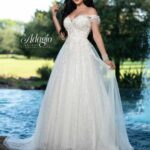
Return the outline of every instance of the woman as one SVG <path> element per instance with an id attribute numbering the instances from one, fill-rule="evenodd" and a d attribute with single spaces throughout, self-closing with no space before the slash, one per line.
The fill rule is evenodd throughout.
<path id="1" fill-rule="evenodd" d="M 7 137 L 4 142 L 4 145 L 11 150 L 133 150 L 133 149 L 129 142 L 125 126 L 120 96 L 114 71 L 115 67 L 114 63 L 110 61 L 104 46 L 102 38 L 99 30 L 100 22 L 100 18 L 93 4 L 93 0 L 66 0 L 64 11 L 62 15 L 62 21 L 60 24 L 56 16 L 59 9 L 57 4 L 51 8 L 53 22 L 61 39 L 65 41 L 57 57 L 46 89 L 40 110 L 35 131 L 32 137 L 23 140 L 19 139 L 14 139 Z M 94 47 L 88 39 L 90 32 L 92 32 L 92 36 L 99 50 L 102 57 L 102 61 Z"/>

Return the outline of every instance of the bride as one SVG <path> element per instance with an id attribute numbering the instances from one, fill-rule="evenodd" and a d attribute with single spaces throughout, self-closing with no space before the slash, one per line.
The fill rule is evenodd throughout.
<path id="1" fill-rule="evenodd" d="M 93 4 L 93 0 L 65 0 L 65 5 L 62 15 L 62 21 L 60 24 L 57 18 L 57 13 L 59 9 L 58 5 L 56 4 L 51 7 L 52 17 L 57 32 L 61 39 L 65 41 L 58 54 L 46 88 L 44 96 L 41 105 L 36 125 L 35 131 L 31 137 L 24 139 L 16 139 L 9 137 L 6 138 L 3 143 L 10 150 L 133 150 L 133 147 L 130 145 L 125 125 L 121 101 L 115 74 L 115 65 L 109 58 L 102 39 L 99 29 L 101 20 Z M 96 43 L 102 57 L 102 60 L 99 56 L 96 50 L 88 38 L 90 33 L 92 33 L 92 37 Z"/>

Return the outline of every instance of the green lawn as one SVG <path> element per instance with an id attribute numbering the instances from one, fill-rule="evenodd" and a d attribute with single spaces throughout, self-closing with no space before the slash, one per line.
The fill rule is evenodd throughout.
<path id="1" fill-rule="evenodd" d="M 18 77 L 23 77 L 27 78 L 32 76 L 36 76 L 37 78 L 38 74 L 37 75 L 36 70 L 40 67 L 44 65 L 48 65 L 49 67 L 53 67 L 54 61 L 49 59 L 50 60 L 35 58 L 27 59 L 26 57 L 18 55 L 2 55 L 1 53 L 0 58 L 0 76 L 5 75 L 6 77 L 8 76 L 12 76 L 17 78 Z"/>
<path id="2" fill-rule="evenodd" d="M 5 75 L 7 77 L 12 76 L 16 78 L 19 77 L 23 77 L 27 78 L 33 76 L 37 77 L 39 75 L 36 72 L 36 70 L 40 67 L 44 65 L 48 65 L 51 69 L 53 67 L 54 63 L 55 62 L 51 59 L 45 59 L 35 58 L 27 59 L 26 57 L 18 55 L 14 55 L 9 54 L 5 55 L 1 54 L 0 57 L 0 76 Z M 127 61 L 121 65 L 121 74 L 123 75 L 125 71 L 126 71 L 130 68 L 131 68 L 131 72 L 136 72 L 137 70 L 140 71 L 141 63 L 139 62 L 133 62 Z M 148 71 L 150 75 L 150 70 L 148 70 Z"/>

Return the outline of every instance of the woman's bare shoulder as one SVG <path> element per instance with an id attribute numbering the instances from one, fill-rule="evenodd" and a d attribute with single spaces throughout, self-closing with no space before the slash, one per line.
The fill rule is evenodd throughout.
<path id="1" fill-rule="evenodd" d="M 92 7 L 88 7 L 87 10 L 89 15 L 98 15 L 98 13 L 96 9 Z"/>

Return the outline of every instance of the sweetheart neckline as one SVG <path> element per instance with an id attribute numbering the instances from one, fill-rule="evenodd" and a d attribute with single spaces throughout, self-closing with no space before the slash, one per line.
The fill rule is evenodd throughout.
<path id="1" fill-rule="evenodd" d="M 95 16 L 99 17 L 99 15 L 89 15 L 85 14 L 81 14 L 77 16 L 72 19 L 69 17 L 69 15 L 65 18 L 67 18 L 72 22 L 76 19 L 81 16 L 87 16 L 85 17 Z"/>

